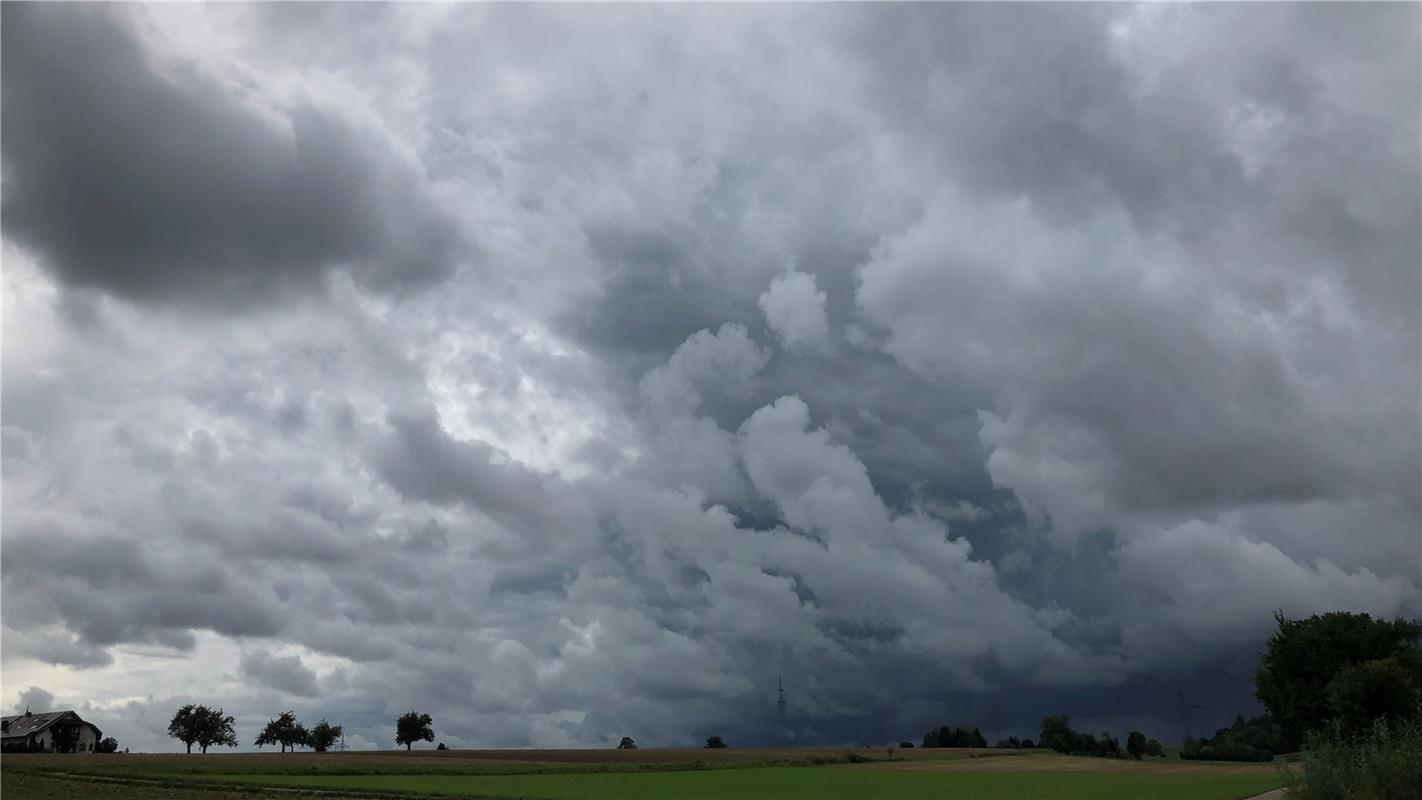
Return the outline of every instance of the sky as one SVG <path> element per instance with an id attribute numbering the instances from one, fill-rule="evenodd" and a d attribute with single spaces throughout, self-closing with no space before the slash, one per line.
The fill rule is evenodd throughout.
<path id="1" fill-rule="evenodd" d="M 647 746 L 692 745 L 715 733 L 732 745 L 896 743 L 943 723 L 1034 737 L 1041 716 L 1066 711 L 1081 728 L 1177 739 L 1258 711 L 1249 677 L 1276 610 L 1295 617 L 1336 609 L 1422 617 L 1422 8 L 1415 4 L 1082 5 L 43 5 L 3 4 L 3 386 L 0 707 L 74 708 L 132 750 L 179 750 L 165 728 L 178 705 L 203 702 L 234 714 L 243 747 L 281 710 L 344 724 L 349 747 L 390 749 L 399 712 L 430 712 L 438 741 L 453 747 L 613 747 L 625 735 Z M 787 689 L 788 731 L 776 720 L 777 679 Z"/>

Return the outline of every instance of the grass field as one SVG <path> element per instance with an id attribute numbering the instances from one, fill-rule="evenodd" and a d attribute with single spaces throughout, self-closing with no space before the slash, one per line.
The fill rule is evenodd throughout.
<path id="1" fill-rule="evenodd" d="M 521 798 L 556 800 L 918 800 L 932 797 L 970 800 L 1240 800 L 1281 785 L 1280 773 L 1267 765 L 1214 766 L 1163 760 L 1140 762 L 1066 757 L 1038 752 L 994 751 L 905 751 L 890 762 L 885 751 L 810 750 L 454 751 L 448 753 L 262 754 L 191 756 L 7 756 L 0 764 L 0 789 L 8 800 L 73 797 L 101 800 L 230 800 L 293 796 L 293 789 L 326 798 L 384 795 Z M 863 763 L 843 763 L 851 752 L 856 760 L 879 758 Z"/>

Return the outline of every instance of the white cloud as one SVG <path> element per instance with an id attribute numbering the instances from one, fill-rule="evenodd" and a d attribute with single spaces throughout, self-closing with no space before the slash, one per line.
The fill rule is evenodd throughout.
<path id="1" fill-rule="evenodd" d="M 828 348 L 829 344 L 829 324 L 826 310 L 827 298 L 826 293 L 817 289 L 814 275 L 789 267 L 776 277 L 757 302 L 768 324 L 786 348 L 812 350 Z"/>

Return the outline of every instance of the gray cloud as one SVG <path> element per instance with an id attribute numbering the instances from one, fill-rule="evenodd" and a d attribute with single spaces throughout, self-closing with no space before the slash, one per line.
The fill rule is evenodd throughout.
<path id="1" fill-rule="evenodd" d="M 14 707 L 14 713 L 37 712 L 44 712 L 53 709 L 54 694 L 36 686 L 32 686 L 27 689 L 20 691 L 17 702 Z"/>
<path id="2" fill-rule="evenodd" d="M 143 301 L 198 298 L 220 306 L 307 289 L 330 268 L 347 268 L 363 282 L 383 289 L 437 280 L 469 257 L 451 220 L 428 196 L 417 166 L 404 162 L 380 132 L 344 118 L 344 111 L 307 97 L 275 102 L 239 74 L 217 75 L 180 58 L 163 59 L 143 45 L 137 24 L 110 9 L 19 7 L 5 9 L 4 91 L 10 108 L 4 127 L 6 172 L 3 203 L 6 235 L 37 249 L 60 279 L 71 285 L 99 288 Z"/>
<path id="3" fill-rule="evenodd" d="M 240 673 L 255 684 L 277 690 L 284 693 L 304 697 L 315 697 L 319 691 L 315 673 L 304 665 L 299 656 L 277 656 L 264 649 L 254 649 L 243 654 L 239 664 Z"/>

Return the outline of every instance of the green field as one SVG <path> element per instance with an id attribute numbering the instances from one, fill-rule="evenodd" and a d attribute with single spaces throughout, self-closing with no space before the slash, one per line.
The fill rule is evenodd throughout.
<path id="1" fill-rule="evenodd" d="M 427 776 L 220 776 L 233 782 L 273 786 L 468 796 L 546 798 L 550 800 L 913 800 L 943 797 L 997 800 L 1234 800 L 1255 795 L 1280 785 L 1276 776 L 1260 775 L 1182 773 L 1168 775 L 1109 773 L 912 772 L 836 767 L 787 768 L 783 767 L 675 772 L 480 776 L 431 775 Z"/>
<path id="2" fill-rule="evenodd" d="M 1071 757 L 1037 751 L 903 751 L 892 758 L 883 750 L 784 749 L 780 750 L 478 751 L 409 753 L 146 755 L 100 757 L 48 756 L 7 756 L 0 764 L 0 789 L 7 800 L 57 800 L 75 796 L 93 800 L 225 800 L 293 797 L 293 789 L 326 800 L 356 796 L 539 798 L 546 800 L 925 800 L 933 798 L 960 800 L 1241 800 L 1280 786 L 1284 780 L 1275 768 L 1264 765 L 1209 765 L 1166 759 L 1139 761 Z"/>

